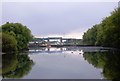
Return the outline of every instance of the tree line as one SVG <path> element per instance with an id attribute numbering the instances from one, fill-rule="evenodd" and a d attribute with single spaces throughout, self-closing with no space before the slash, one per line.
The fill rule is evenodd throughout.
<path id="1" fill-rule="evenodd" d="M 102 46 L 111 47 L 120 48 L 120 8 L 118 8 L 114 10 L 111 14 L 111 15 L 103 19 L 101 23 L 99 24 L 94 25 L 94 26 L 86 31 L 83 36 L 83 44 L 86 45 L 91 45 Z"/>
<path id="2" fill-rule="evenodd" d="M 31 33 L 30 29 L 29 29 L 25 26 L 19 23 L 11 23 L 7 22 L 7 23 L 2 25 L 0 28 L 0 37 L 2 40 L 2 52 L 15 52 L 23 50 L 27 48 L 28 47 L 28 43 L 32 38 L 33 37 Z"/>

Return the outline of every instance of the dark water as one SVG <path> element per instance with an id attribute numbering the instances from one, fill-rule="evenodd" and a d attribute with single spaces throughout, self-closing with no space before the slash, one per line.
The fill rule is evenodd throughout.
<path id="1" fill-rule="evenodd" d="M 65 47 L 63 48 L 31 48 L 29 51 L 29 52 L 18 54 L 20 55 L 12 54 L 8 54 L 2 55 L 3 61 L 2 78 L 12 78 L 31 79 L 116 79 L 120 77 L 120 53 L 119 51 L 108 48 L 98 47 Z"/>

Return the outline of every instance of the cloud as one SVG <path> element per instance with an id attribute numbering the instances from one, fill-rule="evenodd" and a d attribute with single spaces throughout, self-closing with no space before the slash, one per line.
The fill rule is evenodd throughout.
<path id="1" fill-rule="evenodd" d="M 103 18 L 111 14 L 109 13 L 114 10 L 115 6 L 119 5 L 117 3 L 105 2 L 100 2 L 102 3 L 96 2 L 86 2 L 80 3 L 76 2 L 72 3 L 67 2 L 63 3 L 57 2 L 50 2 L 52 3 L 46 2 L 8 2 L 4 2 L 2 5 L 2 22 L 3 24 L 7 22 L 17 22 L 21 23 L 26 26 L 33 32 L 31 33 L 37 37 L 43 37 L 54 36 L 65 37 L 78 38 L 82 38 L 83 32 L 94 25 L 95 24 L 99 24 L 102 19 Z"/>
<path id="2" fill-rule="evenodd" d="M 82 37 L 84 33 L 85 32 L 73 31 L 65 34 L 54 34 L 44 35 L 40 35 L 42 36 L 37 35 L 34 37 L 41 38 L 54 37 L 58 37 L 67 38 L 71 38 L 82 39 Z"/>
<path id="3" fill-rule="evenodd" d="M 73 38 L 82 39 L 83 32 L 72 32 L 67 34 L 63 37 L 68 38 Z"/>

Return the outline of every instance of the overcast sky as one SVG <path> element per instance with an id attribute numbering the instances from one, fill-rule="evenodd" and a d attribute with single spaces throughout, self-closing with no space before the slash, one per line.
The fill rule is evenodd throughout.
<path id="1" fill-rule="evenodd" d="M 33 35 L 41 37 L 48 36 L 61 36 L 75 38 L 82 38 L 82 34 L 89 28 L 98 23 L 100 23 L 101 20 L 107 16 L 109 16 L 112 11 L 118 6 L 118 3 L 116 2 L 3 2 L 2 5 L 2 24 L 6 23 L 7 22 L 17 22 L 22 23 L 22 24 L 27 26 L 32 31 Z"/>

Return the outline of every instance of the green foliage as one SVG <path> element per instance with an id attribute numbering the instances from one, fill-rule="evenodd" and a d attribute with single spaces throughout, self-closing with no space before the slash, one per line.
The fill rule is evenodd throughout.
<path id="1" fill-rule="evenodd" d="M 114 53 L 110 53 L 105 57 L 107 58 L 106 63 L 103 70 L 103 75 L 108 79 L 119 80 L 120 74 L 120 62 L 119 61 L 120 57 L 119 53 L 120 54 L 119 52 L 112 52 Z"/>
<path id="2" fill-rule="evenodd" d="M 83 37 L 83 41 L 84 45 L 95 45 L 97 33 L 97 26 L 99 25 L 97 25 L 93 26 L 91 29 L 87 29 L 89 30 L 85 33 L 84 33 Z"/>
<path id="3" fill-rule="evenodd" d="M 85 44 L 90 45 L 94 45 L 107 46 L 111 47 L 120 48 L 120 22 L 119 24 L 120 20 L 120 8 L 117 9 L 111 13 L 111 16 L 107 17 L 99 24 L 94 26 L 86 32 L 83 36 L 83 40 Z"/>
<path id="4" fill-rule="evenodd" d="M 16 68 L 18 63 L 17 58 L 15 54 L 3 54 L 2 57 L 2 74 L 5 74 L 11 71 L 14 71 Z"/>
<path id="5" fill-rule="evenodd" d="M 105 64 L 106 59 L 107 60 L 105 56 L 106 53 L 102 52 L 104 53 L 100 52 L 90 52 L 86 53 L 83 55 L 84 59 L 88 61 L 88 63 L 93 64 L 93 66 L 99 68 L 103 68 Z"/>
<path id="6" fill-rule="evenodd" d="M 0 37 L 2 40 L 2 52 L 10 52 L 17 51 L 17 43 L 16 39 L 12 36 L 8 34 L 4 33 L 0 33 Z"/>
<path id="7" fill-rule="evenodd" d="M 25 75 L 27 75 L 32 68 L 33 64 L 34 64 L 32 60 L 31 61 L 27 54 L 3 54 L 2 57 L 3 61 L 2 62 L 3 67 L 2 65 L 2 74 L 3 78 L 21 78 Z"/>
<path id="8" fill-rule="evenodd" d="M 2 25 L 2 32 L 4 32 L 10 35 L 14 36 L 17 42 L 17 46 L 18 50 L 21 50 L 27 48 L 28 41 L 29 42 L 32 38 L 31 31 L 25 26 L 21 25 L 23 24 L 17 23 L 11 23 L 7 22 L 6 24 Z"/>
<path id="9" fill-rule="evenodd" d="M 85 60 L 89 61 L 87 62 L 91 64 L 95 67 L 98 68 L 102 68 L 102 73 L 105 78 L 105 79 L 109 79 L 113 81 L 119 81 L 120 73 L 120 64 L 119 59 L 120 61 L 120 57 L 119 53 L 120 55 L 119 51 L 109 51 L 105 52 L 97 52 L 91 53 L 93 52 L 84 53 L 83 56 L 85 59 Z"/>

